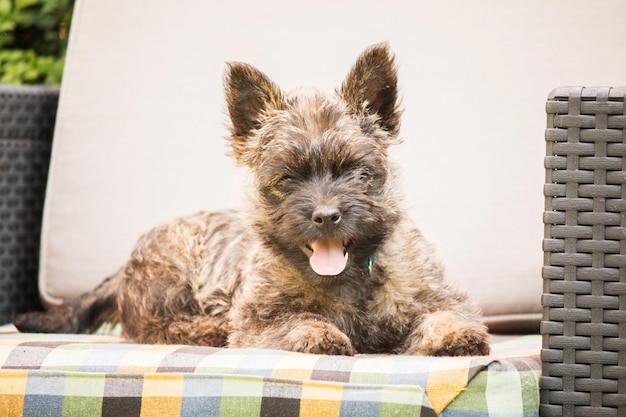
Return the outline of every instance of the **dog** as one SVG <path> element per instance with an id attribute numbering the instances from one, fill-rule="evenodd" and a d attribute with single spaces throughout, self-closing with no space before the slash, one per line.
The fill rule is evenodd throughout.
<path id="1" fill-rule="evenodd" d="M 92 291 L 44 312 L 31 312 L 16 317 L 15 324 L 20 331 L 77 333 L 93 331 L 105 322 L 120 323 L 125 337 L 136 342 L 278 349 L 316 354 L 347 355 L 377 353 L 448 356 L 489 354 L 489 337 L 477 307 L 467 294 L 444 279 L 444 268 L 430 245 L 417 229 L 402 206 L 395 168 L 388 158 L 388 147 L 399 142 L 400 112 L 395 59 L 387 43 L 369 47 L 358 58 L 339 88 L 331 92 L 313 88 L 284 92 L 255 67 L 242 63 L 228 63 L 224 78 L 226 100 L 231 123 L 229 141 L 233 158 L 250 169 L 253 182 L 248 209 L 198 213 L 158 226 L 141 237 L 125 265 Z"/>

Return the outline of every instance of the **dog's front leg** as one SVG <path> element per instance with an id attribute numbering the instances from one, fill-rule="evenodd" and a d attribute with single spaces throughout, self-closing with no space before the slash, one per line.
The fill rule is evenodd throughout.
<path id="1" fill-rule="evenodd" d="M 316 354 L 341 355 L 354 355 L 355 351 L 349 338 L 334 325 L 318 314 L 304 312 L 278 315 L 262 318 L 258 316 L 249 316 L 240 321 L 238 320 L 230 335 L 228 343 L 230 347 L 253 347 L 288 350 L 292 351 Z"/>
<path id="2" fill-rule="evenodd" d="M 489 336 L 484 325 L 473 318 L 467 317 L 462 313 L 454 310 L 441 310 L 429 313 L 421 317 L 406 342 L 406 349 L 401 353 L 422 355 L 445 356 L 488 355 L 490 351 L 488 340 Z"/>

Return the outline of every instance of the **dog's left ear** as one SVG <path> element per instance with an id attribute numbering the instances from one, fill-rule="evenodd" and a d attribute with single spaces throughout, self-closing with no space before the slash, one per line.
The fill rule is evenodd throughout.
<path id="1" fill-rule="evenodd" d="M 341 86 L 340 94 L 352 110 L 358 114 L 378 115 L 381 127 L 393 135 L 397 135 L 399 129 L 401 112 L 399 108 L 397 85 L 397 72 L 393 55 L 387 42 L 370 47 L 359 57 Z"/>
<path id="2" fill-rule="evenodd" d="M 262 118 L 273 110 L 280 110 L 283 106 L 283 97 L 280 88 L 269 79 L 265 74 L 251 66 L 243 63 L 230 63 L 227 67 L 225 78 L 225 91 L 229 114 L 231 121 L 231 144 L 233 151 L 233 155 L 239 163 L 246 163 L 245 152 L 250 149 L 249 136 L 252 131 L 261 127 Z"/>

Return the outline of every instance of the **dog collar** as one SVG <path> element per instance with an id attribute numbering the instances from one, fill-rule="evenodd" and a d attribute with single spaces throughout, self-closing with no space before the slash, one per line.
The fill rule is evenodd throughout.
<path id="1" fill-rule="evenodd" d="M 376 263 L 376 257 L 378 249 L 376 249 L 369 257 L 365 259 L 363 266 L 363 271 L 368 271 L 371 275 L 372 270 Z"/>

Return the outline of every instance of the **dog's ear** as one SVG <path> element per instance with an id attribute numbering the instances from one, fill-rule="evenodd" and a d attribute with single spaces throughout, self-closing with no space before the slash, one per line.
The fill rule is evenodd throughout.
<path id="1" fill-rule="evenodd" d="M 359 57 L 341 86 L 340 94 L 352 110 L 358 114 L 373 115 L 378 115 L 381 127 L 393 135 L 397 134 L 399 129 L 401 112 L 399 108 L 397 85 L 397 72 L 392 53 L 387 43 L 371 46 Z"/>
<path id="2" fill-rule="evenodd" d="M 240 164 L 245 162 L 244 154 L 249 147 L 248 139 L 251 131 L 260 128 L 262 117 L 272 110 L 277 110 L 283 108 L 283 99 L 281 90 L 266 75 L 249 65 L 241 63 L 228 63 L 225 78 L 225 90 L 228 110 L 231 121 L 231 144 L 234 156 Z"/>

